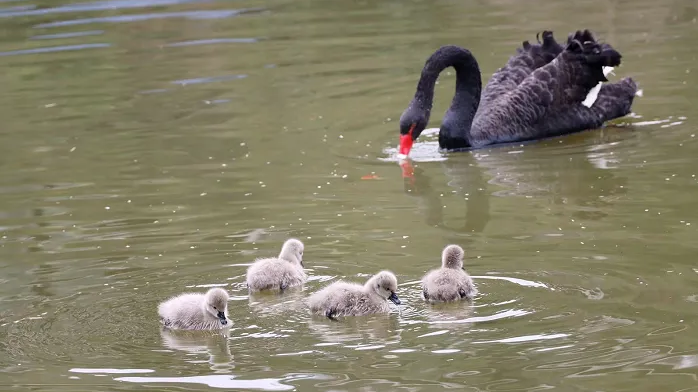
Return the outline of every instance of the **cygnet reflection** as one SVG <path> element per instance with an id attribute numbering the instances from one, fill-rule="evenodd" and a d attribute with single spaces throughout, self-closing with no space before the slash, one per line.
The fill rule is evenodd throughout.
<path id="1" fill-rule="evenodd" d="M 312 316 L 308 321 L 309 330 L 322 342 L 320 345 L 342 345 L 347 347 L 395 344 L 401 340 L 401 329 L 399 323 L 399 319 L 396 315 L 386 314 L 374 314 L 376 315 L 360 316 L 342 319 L 341 323 L 326 319 L 312 318 Z"/>
<path id="2" fill-rule="evenodd" d="M 307 313 L 307 307 L 305 300 L 307 293 L 300 288 L 296 288 L 292 290 L 287 290 L 282 293 L 274 292 L 249 292 L 249 307 L 252 314 L 260 316 L 272 316 L 290 312 L 299 314 L 303 313 Z"/>
<path id="3" fill-rule="evenodd" d="M 229 341 L 230 329 L 215 331 L 189 331 L 173 330 L 162 328 L 161 331 L 162 343 L 166 348 L 187 353 L 187 362 L 192 363 L 201 363 L 208 362 L 210 365 L 210 369 L 216 373 L 228 373 L 235 368 L 234 361 L 234 356 L 230 353 Z M 208 356 L 208 359 L 199 359 Z"/>
<path id="4" fill-rule="evenodd" d="M 474 306 L 468 301 L 459 302 L 439 303 L 428 306 L 423 311 L 427 321 L 429 329 L 447 329 L 451 330 L 458 329 L 466 330 L 472 328 L 473 322 L 468 320 L 474 315 Z"/>

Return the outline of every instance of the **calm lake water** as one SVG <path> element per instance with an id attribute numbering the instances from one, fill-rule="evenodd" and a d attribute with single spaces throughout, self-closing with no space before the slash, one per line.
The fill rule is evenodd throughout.
<path id="1" fill-rule="evenodd" d="M 545 391 L 698 391 L 698 170 L 696 37 L 698 10 L 695 0 L 561 2 L 488 0 L 476 1 L 111 0 L 88 2 L 1 0 L 0 5 L 0 163 L 0 389 L 43 391 L 209 391 L 213 390 L 306 391 Z M 472 49 L 487 79 L 524 40 L 535 40 L 535 33 L 550 28 L 561 39 L 577 28 L 590 28 L 625 55 L 613 79 L 633 75 L 645 93 L 633 106 L 634 113 L 603 129 L 528 145 L 440 155 L 433 131 L 414 146 L 414 177 L 404 179 L 395 158 L 399 117 L 411 98 L 424 60 L 439 46 L 452 43 Z M 403 304 L 388 316 L 360 318 L 335 323 L 309 316 L 303 302 L 309 293 L 340 277 L 361 282 L 382 268 L 397 274 Z M 228 335 L 165 333 L 159 328 L 156 306 L 167 297 L 188 290 L 202 291 L 219 284 L 231 292 L 230 314 L 235 323 Z M 302 292 L 250 298 L 244 285 L 245 269 L 257 257 L 274 256 L 290 235 L 304 240 L 310 280 Z M 440 263 L 440 250 L 451 242 L 466 248 L 466 265 L 481 293 L 472 304 L 430 307 L 420 300 L 420 277 Z M 441 77 L 430 127 L 437 127 L 453 93 L 454 73 Z"/>

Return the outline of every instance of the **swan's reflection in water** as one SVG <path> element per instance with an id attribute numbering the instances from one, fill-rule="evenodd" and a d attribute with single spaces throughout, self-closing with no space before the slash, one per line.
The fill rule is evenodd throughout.
<path id="1" fill-rule="evenodd" d="M 403 176 L 405 193 L 418 199 L 428 225 L 446 230 L 454 235 L 454 239 L 463 242 L 462 235 L 482 233 L 490 220 L 490 208 L 491 196 L 523 196 L 527 198 L 547 198 L 554 204 L 564 204 L 574 218 L 592 220 L 600 220 L 608 215 L 608 208 L 617 197 L 626 193 L 627 178 L 622 176 L 614 169 L 622 165 L 625 157 L 616 147 L 620 141 L 630 141 L 634 136 L 630 128 L 609 127 L 600 130 L 590 131 L 542 141 L 508 146 L 502 146 L 464 152 L 441 154 L 438 150 L 438 144 L 433 141 L 425 141 L 414 145 L 423 144 L 414 157 L 398 161 Z M 433 177 L 433 169 L 438 165 L 447 179 L 448 192 L 463 198 L 463 207 L 456 205 L 445 206 L 444 197 L 448 195 Z M 428 135 L 433 138 L 438 134 L 438 129 L 429 129 Z M 380 159 L 386 161 L 396 161 L 394 157 Z M 392 149 L 388 148 L 384 152 L 391 154 Z"/>
<path id="2" fill-rule="evenodd" d="M 162 341 L 164 346 L 169 349 L 185 352 L 190 359 L 186 362 L 193 363 L 202 363 L 209 362 L 211 370 L 215 373 L 229 373 L 235 368 L 234 357 L 231 353 L 229 344 L 230 328 L 218 331 L 176 331 L 162 328 L 161 333 Z M 208 356 L 205 360 L 200 359 L 205 357 Z"/>
<path id="3" fill-rule="evenodd" d="M 476 166 L 477 162 L 471 154 L 464 154 L 460 160 L 444 161 L 439 163 L 449 178 L 448 185 L 455 190 L 452 191 L 465 199 L 465 212 L 450 210 L 444 212 L 445 207 L 442 192 L 432 186 L 432 178 L 426 174 L 422 166 L 417 166 L 407 159 L 399 163 L 403 172 L 405 193 L 421 199 L 421 206 L 426 215 L 426 222 L 429 226 L 442 228 L 455 233 L 479 233 L 483 231 L 490 220 L 490 196 L 487 190 L 487 182 L 481 169 Z M 453 216 L 462 214 L 462 218 Z"/>
<path id="4" fill-rule="evenodd" d="M 319 347 L 337 345 L 358 350 L 383 347 L 389 345 L 399 343 L 401 339 L 401 331 L 397 314 L 382 314 L 378 315 L 339 318 L 339 321 L 334 321 L 318 316 L 311 317 L 308 322 L 310 331 L 323 343 L 315 344 Z"/>

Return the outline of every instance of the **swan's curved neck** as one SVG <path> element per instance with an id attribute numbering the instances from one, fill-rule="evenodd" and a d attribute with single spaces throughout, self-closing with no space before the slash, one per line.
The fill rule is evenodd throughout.
<path id="1" fill-rule="evenodd" d="M 444 69 L 452 66 L 456 71 L 456 89 L 454 97 L 444 119 L 447 127 L 442 126 L 440 134 L 440 143 L 442 148 L 457 148 L 442 144 L 442 140 L 459 139 L 467 143 L 469 137 L 472 121 L 479 104 L 482 85 L 481 76 L 478 63 L 469 50 L 454 46 L 445 46 L 440 48 L 429 57 L 422 71 L 413 102 L 425 112 L 427 121 L 433 104 L 434 89 L 437 78 Z"/>

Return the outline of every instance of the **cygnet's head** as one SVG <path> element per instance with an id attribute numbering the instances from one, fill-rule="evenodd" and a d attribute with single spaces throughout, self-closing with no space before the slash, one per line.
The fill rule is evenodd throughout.
<path id="1" fill-rule="evenodd" d="M 396 293 L 398 284 L 396 276 L 391 271 L 381 271 L 367 281 L 366 286 L 369 290 L 373 290 L 380 296 L 391 301 L 398 306 L 401 302 Z"/>
<path id="2" fill-rule="evenodd" d="M 279 255 L 279 258 L 282 259 L 287 260 L 293 263 L 297 263 L 304 267 L 303 260 L 304 244 L 299 240 L 292 238 L 285 242 Z"/>
<path id="3" fill-rule="evenodd" d="M 227 310 L 227 305 L 229 298 L 227 291 L 221 288 L 211 288 L 206 294 L 204 300 L 204 308 L 207 313 L 219 319 L 222 325 L 227 325 L 228 321 L 226 316 Z"/>
<path id="4" fill-rule="evenodd" d="M 464 250 L 460 246 L 456 245 L 449 245 L 444 248 L 442 255 L 442 265 L 444 268 L 457 269 L 463 269 L 463 264 Z"/>

